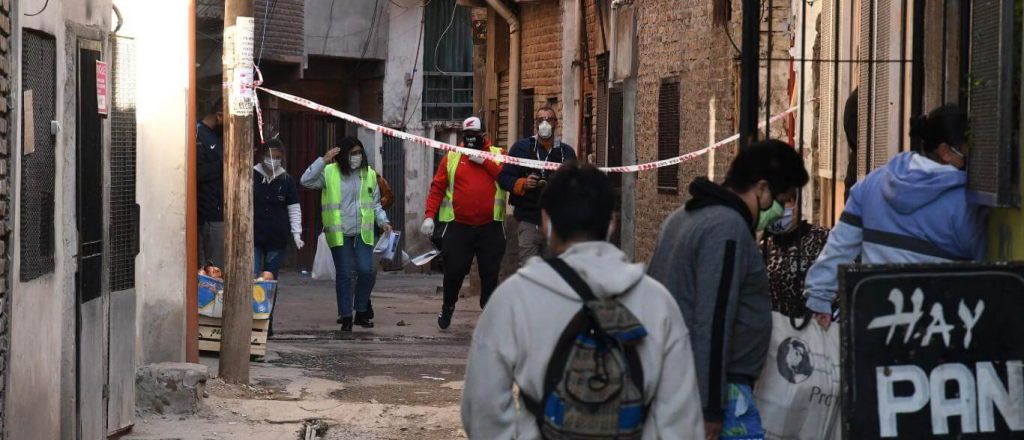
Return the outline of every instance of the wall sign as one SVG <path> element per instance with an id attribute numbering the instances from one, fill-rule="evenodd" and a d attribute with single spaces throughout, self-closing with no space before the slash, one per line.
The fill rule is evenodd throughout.
<path id="1" fill-rule="evenodd" d="M 844 439 L 853 439 L 1024 439 L 1024 265 L 946 264 L 942 265 L 862 266 L 849 267 L 841 274 L 842 310 L 842 359 Z"/>
<path id="2" fill-rule="evenodd" d="M 106 62 L 96 61 L 96 79 L 97 103 L 98 113 L 102 115 L 108 115 L 108 84 L 107 80 L 108 76 L 108 67 Z"/>

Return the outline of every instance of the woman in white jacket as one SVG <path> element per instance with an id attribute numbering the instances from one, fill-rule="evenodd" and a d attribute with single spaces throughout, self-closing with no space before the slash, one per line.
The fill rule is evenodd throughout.
<path id="1" fill-rule="evenodd" d="M 620 250 L 606 241 L 612 228 L 613 190 L 609 179 L 592 165 L 566 164 L 550 179 L 541 200 L 543 229 L 547 235 L 551 251 L 582 277 L 598 298 L 614 296 L 637 317 L 649 333 L 637 349 L 644 373 L 643 394 L 648 411 L 643 430 L 643 439 L 704 439 L 703 420 L 688 330 L 675 300 L 661 284 L 645 275 L 644 264 L 632 264 Z M 583 305 L 579 295 L 542 259 L 534 258 L 496 290 L 477 325 L 471 346 L 461 410 L 464 427 L 470 439 L 541 439 L 536 419 L 519 401 L 519 411 L 512 392 L 513 384 L 518 384 L 521 394 L 540 402 L 547 367 L 558 339 L 571 319 Z"/>

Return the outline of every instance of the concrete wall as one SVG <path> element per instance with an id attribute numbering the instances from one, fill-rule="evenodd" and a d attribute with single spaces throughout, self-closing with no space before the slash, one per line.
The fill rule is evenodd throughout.
<path id="1" fill-rule="evenodd" d="M 43 11 L 32 18 L 21 14 L 14 32 L 19 35 L 23 28 L 35 29 L 54 36 L 56 40 L 56 113 L 63 130 L 55 137 L 55 218 L 54 233 L 59 239 L 55 244 L 55 272 L 30 281 L 21 283 L 20 277 L 13 277 L 11 340 L 10 392 L 8 396 L 7 432 L 11 438 L 56 439 L 71 439 L 76 437 L 77 422 L 75 418 L 75 325 L 74 276 L 76 269 L 77 242 L 75 184 L 75 147 L 74 129 L 75 107 L 75 78 L 69 74 L 74 66 L 74 53 L 69 53 L 67 47 L 75 47 L 70 38 L 89 27 L 93 30 L 110 29 L 110 0 L 76 2 L 51 0 L 44 10 L 45 0 L 27 0 L 18 3 L 19 11 Z M 14 144 L 20 153 L 21 135 L 20 124 L 12 124 L 16 131 Z M 21 183 L 16 176 L 12 190 L 17 208 Z M 22 219 L 16 214 L 14 224 L 14 237 L 18 237 Z M 20 63 L 15 63 L 18 78 L 13 89 L 20 92 Z M 12 273 L 20 273 L 20 258 L 14 258 Z M 15 238 L 13 255 L 20 255 L 20 242 Z M 20 162 L 14 161 L 14 176 L 20 175 Z"/>
<path id="2" fill-rule="evenodd" d="M 180 362 L 184 360 L 185 331 L 185 276 L 194 276 L 194 271 L 186 267 L 185 216 L 188 127 L 195 122 L 187 120 L 188 86 L 189 65 L 188 61 L 187 4 L 185 0 L 153 2 L 145 0 L 118 1 L 125 18 L 122 34 L 136 36 L 138 149 L 137 164 L 137 199 L 140 206 L 140 253 L 136 261 L 138 335 L 137 356 L 140 365 L 162 362 Z"/>
<path id="3" fill-rule="evenodd" d="M 306 56 L 319 55 L 350 58 L 387 59 L 389 21 L 390 19 L 389 8 L 395 8 L 394 3 L 371 0 L 344 0 L 339 2 L 322 0 L 310 0 L 305 2 L 305 42 Z M 375 14 L 376 9 L 376 24 L 372 27 L 373 33 L 365 57 L 362 56 Z M 395 30 L 405 30 L 409 28 L 395 26 Z M 415 6 L 401 11 L 406 12 L 416 8 Z M 395 0 L 409 3 L 409 0 Z"/>
<path id="4" fill-rule="evenodd" d="M 390 24 L 386 50 L 388 54 L 384 82 L 384 102 L 383 117 L 384 125 L 403 128 L 407 133 L 434 139 L 435 133 L 434 125 L 422 123 L 423 59 L 424 53 L 431 49 L 424 46 L 417 48 L 423 35 L 421 23 L 423 11 L 418 0 L 397 0 L 389 5 Z M 414 256 L 429 250 L 429 240 L 419 232 L 424 216 L 426 200 L 433 173 L 433 149 L 415 143 L 404 142 L 406 168 L 405 221 L 406 252 Z"/>

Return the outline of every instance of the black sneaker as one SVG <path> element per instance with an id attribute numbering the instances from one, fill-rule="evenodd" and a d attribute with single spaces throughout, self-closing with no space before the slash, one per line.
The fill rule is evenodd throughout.
<path id="1" fill-rule="evenodd" d="M 368 299 L 366 312 L 364 312 L 364 316 L 367 320 L 371 320 L 375 318 L 375 314 L 372 307 L 372 300 Z"/>
<path id="2" fill-rule="evenodd" d="M 366 314 L 357 311 L 355 315 L 354 324 L 364 328 L 374 328 L 374 323 L 368 318 Z"/>
<path id="3" fill-rule="evenodd" d="M 339 316 L 336 321 L 337 324 L 342 324 L 344 319 L 340 316 Z"/>
<path id="4" fill-rule="evenodd" d="M 446 307 L 442 306 L 442 308 L 438 318 L 438 328 L 441 330 L 447 330 L 450 326 L 455 307 Z"/>
<path id="5" fill-rule="evenodd" d="M 345 318 L 341 318 L 341 331 L 344 332 L 352 332 L 353 330 L 353 318 L 349 317 Z"/>

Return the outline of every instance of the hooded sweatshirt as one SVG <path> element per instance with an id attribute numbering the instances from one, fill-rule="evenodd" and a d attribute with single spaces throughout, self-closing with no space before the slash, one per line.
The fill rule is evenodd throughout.
<path id="1" fill-rule="evenodd" d="M 675 298 L 690 329 L 704 418 L 710 422 L 721 422 L 728 403 L 728 386 L 729 382 L 751 385 L 759 377 L 767 355 L 772 329 L 771 305 L 766 269 L 755 239 L 754 226 L 756 222 L 746 204 L 734 193 L 702 177 L 690 184 L 691 200 L 682 208 L 673 213 L 662 227 L 649 272 L 652 277 L 664 284 Z"/>
<path id="2" fill-rule="evenodd" d="M 942 165 L 916 153 L 908 152 L 897 155 L 883 168 L 877 169 L 855 186 L 837 225 L 831 232 L 824 250 L 809 271 L 805 285 L 808 309 L 820 313 L 829 313 L 838 288 L 838 266 L 853 262 L 859 254 L 864 264 L 901 263 L 922 263 L 983 260 L 987 254 L 986 211 L 968 202 L 967 173 L 949 165 Z"/>
<path id="3" fill-rule="evenodd" d="M 548 364 L 558 340 L 570 320 L 582 308 L 582 299 L 542 258 L 531 258 L 524 267 L 498 287 L 481 316 L 473 336 L 462 403 L 462 420 L 469 439 L 541 439 L 535 418 L 519 401 L 519 412 L 512 392 L 513 382 L 519 385 L 521 392 L 539 402 Z M 618 299 L 645 325 L 648 335 L 637 348 L 644 372 L 644 396 L 650 409 L 643 431 L 643 439 L 704 439 L 701 409 L 694 403 L 698 395 L 692 351 L 687 327 L 674 300 L 665 288 L 644 273 L 644 264 L 631 264 L 619 249 L 607 242 L 586 242 L 572 246 L 559 256 L 582 277 L 599 298 L 621 295 Z"/>
<path id="4" fill-rule="evenodd" d="M 273 175 L 269 174 L 261 163 L 254 166 L 253 201 L 253 218 L 254 244 L 259 247 L 267 247 L 280 250 L 285 249 L 293 234 L 302 232 L 301 213 L 297 189 L 294 179 L 282 168 L 275 170 Z"/>

